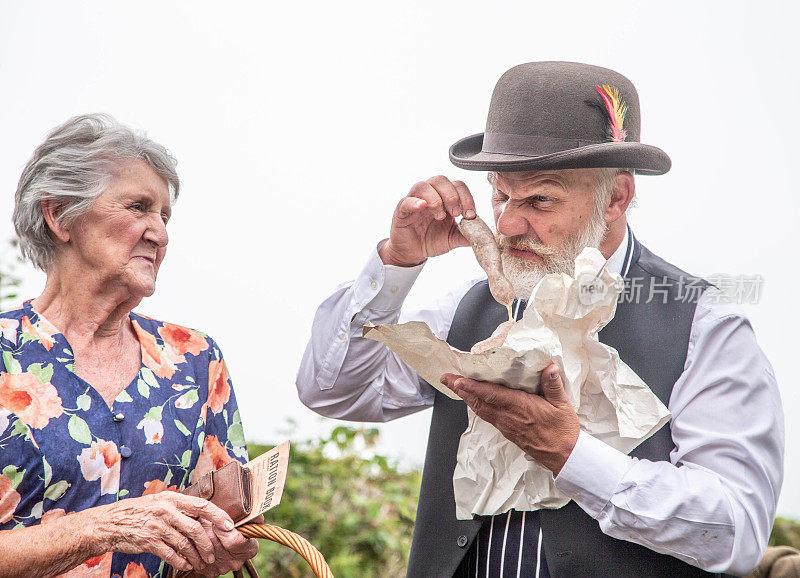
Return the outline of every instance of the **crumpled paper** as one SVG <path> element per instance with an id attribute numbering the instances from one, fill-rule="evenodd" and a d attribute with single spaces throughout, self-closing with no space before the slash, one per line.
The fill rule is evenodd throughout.
<path id="1" fill-rule="evenodd" d="M 586 248 L 576 260 L 574 278 L 564 274 L 547 274 L 534 289 L 522 319 L 512 326 L 502 346 L 480 354 L 458 351 L 436 337 L 423 322 L 364 327 L 364 336 L 384 343 L 429 383 L 451 398 L 459 399 L 454 393 L 439 383 L 442 373 L 454 373 L 478 380 L 499 383 L 533 393 L 538 392 L 541 371 L 554 361 L 561 369 L 567 394 L 578 415 L 583 430 L 626 454 L 664 425 L 671 417 L 669 411 L 638 376 L 620 359 L 615 349 L 599 342 L 597 334 L 614 316 L 617 298 L 623 286 L 621 278 L 605 270 L 605 260 L 597 249 Z M 474 514 L 495 516 L 512 508 L 522 511 L 562 507 L 570 499 L 555 487 L 553 474 L 509 441 L 493 426 L 468 409 L 469 425 L 461 437 L 453 480 L 458 519 L 469 519 Z"/>

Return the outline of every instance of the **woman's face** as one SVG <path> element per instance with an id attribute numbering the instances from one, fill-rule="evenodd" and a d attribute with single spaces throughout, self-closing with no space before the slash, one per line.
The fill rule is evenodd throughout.
<path id="1" fill-rule="evenodd" d="M 159 267 L 164 257 L 168 240 L 166 225 L 171 213 L 169 188 L 166 181 L 159 176 L 144 161 L 129 161 L 121 165 L 110 185 L 95 201 L 90 210 L 77 219 L 69 228 L 70 237 L 67 250 L 73 252 L 71 262 L 77 261 L 87 275 L 99 280 L 109 288 L 127 291 L 129 297 L 140 298 L 152 295 Z"/>

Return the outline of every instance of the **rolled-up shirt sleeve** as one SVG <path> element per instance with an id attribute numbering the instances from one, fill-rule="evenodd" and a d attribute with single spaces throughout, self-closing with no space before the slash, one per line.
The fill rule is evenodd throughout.
<path id="1" fill-rule="evenodd" d="M 400 312 L 402 305 L 423 267 L 397 267 L 383 264 L 378 253 L 382 241 L 370 254 L 366 265 L 355 280 L 341 285 L 319 306 L 312 324 L 312 333 L 299 368 L 296 383 L 300 399 L 307 407 L 327 417 L 360 421 L 388 421 L 429 407 L 433 403 L 434 389 L 418 377 L 417 373 L 381 343 L 362 337 L 363 326 L 368 322 L 376 325 L 418 320 L 426 322 L 438 338 L 446 338 L 457 305 L 468 289 L 479 280 L 472 280 L 424 308 Z"/>
<path id="2" fill-rule="evenodd" d="M 777 382 L 770 364 L 758 346 L 750 323 L 733 305 L 716 302 L 717 293 L 712 289 L 700 299 L 695 313 L 684 372 L 674 386 L 668 407 L 672 413 L 671 432 L 675 447 L 668 462 L 653 462 L 624 455 L 582 431 L 567 463 L 556 478 L 556 485 L 599 522 L 602 531 L 613 537 L 639 543 L 655 551 L 668 554 L 709 571 L 743 575 L 753 569 L 761 559 L 775 514 L 783 475 L 784 423 Z"/>

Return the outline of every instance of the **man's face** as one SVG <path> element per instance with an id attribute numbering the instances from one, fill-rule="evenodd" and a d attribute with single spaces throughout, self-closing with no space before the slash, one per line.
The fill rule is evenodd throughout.
<path id="1" fill-rule="evenodd" d="M 597 171 L 593 169 L 562 170 L 496 173 L 489 173 L 489 181 L 493 187 L 492 203 L 504 272 L 514 287 L 517 299 L 528 299 L 533 289 L 546 273 L 574 273 L 574 259 L 587 246 L 598 247 L 604 236 L 606 227 L 602 211 L 597 210 Z"/>

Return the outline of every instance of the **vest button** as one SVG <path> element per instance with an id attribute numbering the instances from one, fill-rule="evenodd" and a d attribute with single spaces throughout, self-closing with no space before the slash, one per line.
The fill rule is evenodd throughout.
<path id="1" fill-rule="evenodd" d="M 125 417 L 123 413 L 121 412 L 119 412 L 114 414 L 112 419 L 116 422 L 120 422 L 124 420 Z"/>
<path id="2" fill-rule="evenodd" d="M 457 539 L 457 545 L 463 549 L 466 545 L 468 541 L 467 537 L 464 535 L 460 535 Z"/>
<path id="3" fill-rule="evenodd" d="M 132 451 L 130 447 L 126 446 L 122 446 L 120 449 L 120 453 L 122 458 L 127 458 L 131 456 L 132 455 Z"/>

